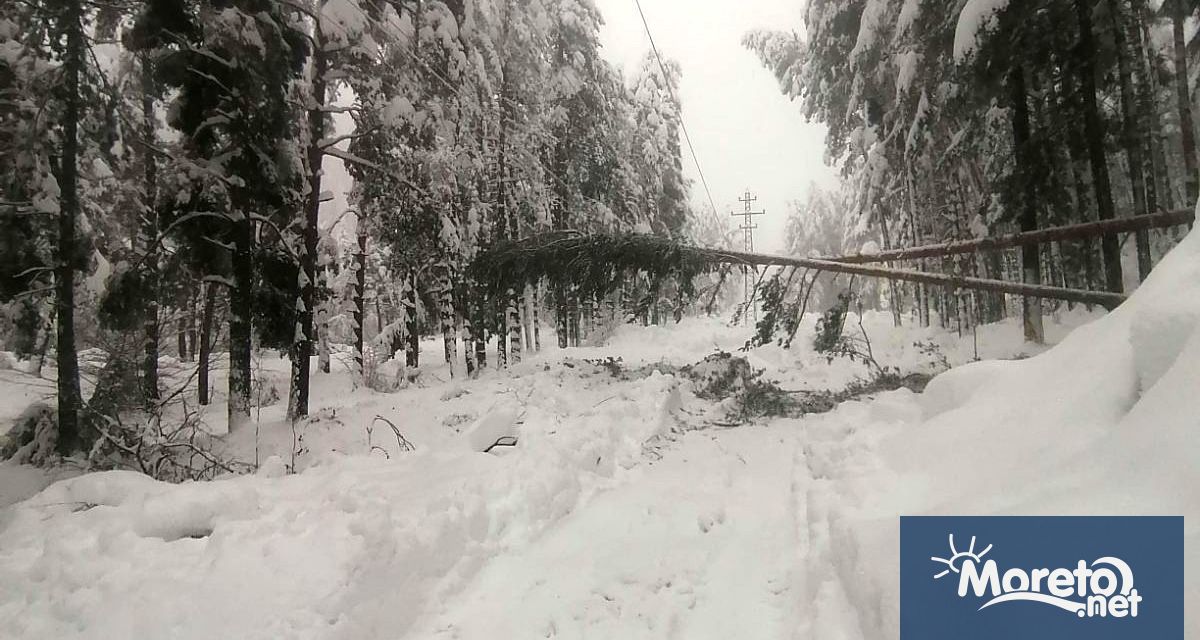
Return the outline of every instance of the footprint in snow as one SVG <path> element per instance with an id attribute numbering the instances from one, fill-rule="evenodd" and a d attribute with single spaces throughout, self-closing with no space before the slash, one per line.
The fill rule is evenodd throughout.
<path id="1" fill-rule="evenodd" d="M 713 512 L 700 515 L 697 519 L 700 532 L 707 533 L 714 527 L 719 524 L 724 524 L 726 517 L 725 511 L 722 507 Z"/>

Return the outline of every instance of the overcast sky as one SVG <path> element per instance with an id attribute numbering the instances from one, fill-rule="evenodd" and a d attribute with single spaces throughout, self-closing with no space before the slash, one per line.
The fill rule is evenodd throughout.
<path id="1" fill-rule="evenodd" d="M 736 201 L 748 187 L 758 196 L 757 206 L 768 214 L 757 217 L 756 248 L 766 252 L 782 251 L 787 202 L 805 197 L 811 181 L 832 185 L 834 171 L 823 164 L 825 126 L 806 123 L 797 105 L 780 93 L 774 77 L 739 41 L 751 28 L 800 29 L 803 0 L 640 0 L 661 55 L 679 61 L 683 72 L 681 96 L 683 115 L 718 211 L 726 214 L 742 206 Z M 632 74 L 650 46 L 634 0 L 594 0 L 606 20 L 602 35 L 605 56 Z M 694 166 L 685 148 L 684 170 L 695 180 L 692 196 L 695 203 L 707 202 Z"/>

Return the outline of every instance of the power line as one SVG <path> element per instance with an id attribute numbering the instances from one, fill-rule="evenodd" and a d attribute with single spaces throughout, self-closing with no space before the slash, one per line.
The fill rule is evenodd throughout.
<path id="1" fill-rule="evenodd" d="M 663 74 L 664 82 L 670 95 L 676 106 L 676 115 L 689 149 L 712 210 L 716 212 L 716 208 L 704 174 L 700 165 L 697 155 L 681 113 L 682 109 L 681 103 L 675 94 L 670 82 L 667 70 L 653 37 L 639 0 L 634 0 L 650 43 L 653 52 Z"/>

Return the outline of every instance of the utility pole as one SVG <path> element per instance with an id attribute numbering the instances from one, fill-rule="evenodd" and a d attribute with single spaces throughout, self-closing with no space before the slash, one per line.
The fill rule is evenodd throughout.
<path id="1" fill-rule="evenodd" d="M 765 215 L 765 211 L 752 211 L 752 204 L 758 199 L 747 189 L 742 197 L 737 200 L 745 205 L 742 212 L 731 212 L 731 216 L 744 218 L 739 228 L 744 232 L 744 250 L 748 253 L 754 253 L 754 230 L 759 227 L 753 223 L 753 216 L 760 215 Z M 745 303 L 750 306 L 755 322 L 757 321 L 757 304 L 753 302 L 752 297 L 753 282 L 757 280 L 757 266 L 751 267 L 743 266 Z"/>

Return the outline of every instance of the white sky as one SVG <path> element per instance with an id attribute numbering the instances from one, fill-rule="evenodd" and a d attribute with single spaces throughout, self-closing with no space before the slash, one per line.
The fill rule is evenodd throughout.
<path id="1" fill-rule="evenodd" d="M 743 207 L 737 200 L 747 188 L 757 195 L 756 210 L 766 210 L 766 216 L 757 216 L 756 249 L 766 252 L 782 251 L 788 201 L 805 198 L 811 181 L 832 185 L 835 172 L 823 164 L 825 126 L 806 123 L 797 103 L 792 103 L 780 92 L 773 76 L 740 42 L 743 35 L 754 27 L 801 31 L 804 1 L 792 0 L 640 0 L 661 55 L 679 61 L 683 74 L 680 99 L 686 123 L 718 211 L 726 215 Z M 650 46 L 634 0 L 594 0 L 606 21 L 601 34 L 605 56 L 632 75 Z M 696 204 L 708 202 L 686 146 L 684 150 L 684 171 L 695 180 L 691 196 Z"/>

